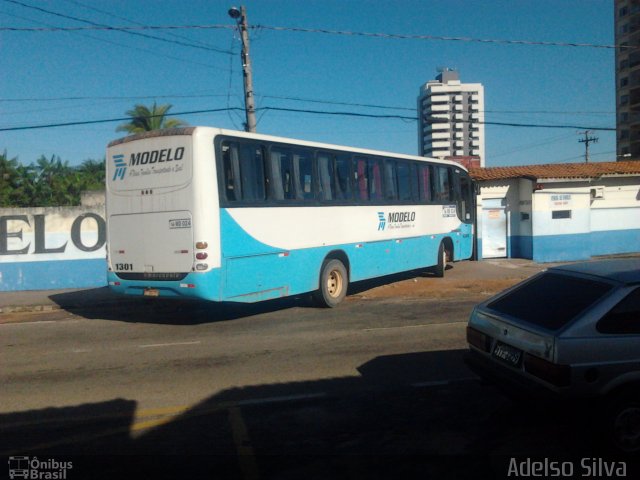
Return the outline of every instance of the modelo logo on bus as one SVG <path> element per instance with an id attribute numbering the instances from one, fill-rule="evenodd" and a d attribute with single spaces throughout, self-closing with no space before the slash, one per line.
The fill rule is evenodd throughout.
<path id="1" fill-rule="evenodd" d="M 149 165 L 159 163 L 163 163 L 182 160 L 184 156 L 185 147 L 178 147 L 174 149 L 171 148 L 165 149 L 139 152 L 131 154 L 127 164 L 124 154 L 113 155 L 113 159 L 115 168 L 114 173 L 113 180 L 124 179 L 128 166 L 134 166 Z"/>
<path id="2" fill-rule="evenodd" d="M 406 211 L 408 212 L 390 212 L 385 217 L 385 212 L 377 212 L 378 216 L 378 230 L 384 230 L 388 226 L 389 229 L 400 228 L 407 228 L 412 226 L 412 222 L 414 222 L 416 217 L 416 212 Z"/>

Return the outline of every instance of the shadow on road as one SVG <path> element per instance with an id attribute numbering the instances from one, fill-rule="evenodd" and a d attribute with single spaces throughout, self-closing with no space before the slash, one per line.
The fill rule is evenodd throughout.
<path id="1" fill-rule="evenodd" d="M 462 362 L 463 350 L 412 353 L 374 358 L 359 367 L 360 376 L 244 387 L 222 391 L 189 408 L 136 411 L 134 401 L 118 399 L 103 403 L 0 415 L 1 455 L 37 456 L 41 460 L 49 458 L 72 461 L 74 471 L 65 478 L 251 478 L 304 479 L 347 478 L 506 478 L 510 456 L 548 458 L 570 462 L 581 456 L 602 456 L 601 446 L 589 423 L 568 414 L 532 409 L 526 411 L 476 381 L 470 380 Z M 634 478 L 638 466 L 627 461 L 627 478 Z"/>
<path id="2" fill-rule="evenodd" d="M 211 302 L 183 299 L 146 298 L 114 294 L 106 287 L 51 295 L 49 298 L 63 309 L 76 315 L 91 319 L 105 319 L 125 322 L 182 325 L 192 325 L 225 321 L 294 308 L 317 308 L 313 301 L 311 294 L 306 294 L 255 303 Z M 355 295 L 380 286 L 421 276 L 434 276 L 430 272 L 422 269 L 352 283 L 349 287 L 348 295 Z"/>

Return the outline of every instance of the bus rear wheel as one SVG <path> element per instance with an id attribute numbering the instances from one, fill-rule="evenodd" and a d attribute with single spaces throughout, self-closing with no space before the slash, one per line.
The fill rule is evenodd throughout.
<path id="1" fill-rule="evenodd" d="M 447 252 L 444 245 L 444 241 L 439 245 L 438 256 L 438 264 L 432 267 L 432 271 L 436 277 L 440 278 L 444 277 L 446 268 L 447 260 Z"/>
<path id="2" fill-rule="evenodd" d="M 348 285 L 348 277 L 346 268 L 340 260 L 334 259 L 328 259 L 323 262 L 320 274 L 320 289 L 315 293 L 314 297 L 317 303 L 321 306 L 329 308 L 336 307 L 346 296 Z"/>

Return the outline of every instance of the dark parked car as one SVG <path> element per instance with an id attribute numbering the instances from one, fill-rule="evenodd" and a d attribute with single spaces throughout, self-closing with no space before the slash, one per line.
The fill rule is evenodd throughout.
<path id="1" fill-rule="evenodd" d="M 586 400 L 604 408 L 607 429 L 616 447 L 625 452 L 640 452 L 640 258 L 627 258 L 580 263 L 551 268 L 515 286 L 476 306 L 471 315 L 467 329 L 469 348 L 467 363 L 478 375 L 502 388 L 521 395 Z"/>

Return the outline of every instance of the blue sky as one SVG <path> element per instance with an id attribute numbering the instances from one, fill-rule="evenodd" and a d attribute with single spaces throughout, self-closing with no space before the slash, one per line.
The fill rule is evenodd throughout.
<path id="1" fill-rule="evenodd" d="M 614 53 L 613 49 L 501 44 L 453 41 L 380 38 L 260 29 L 250 31 L 256 106 L 380 114 L 416 115 L 416 99 L 421 85 L 435 77 L 438 66 L 457 68 L 462 81 L 485 85 L 485 121 L 615 128 Z M 172 103 L 172 113 L 243 106 L 239 38 L 232 29 L 147 30 L 142 33 L 171 40 L 161 41 L 115 31 L 49 32 L 0 31 L 3 70 L 0 79 L 0 128 L 120 118 L 136 103 Z M 613 45 L 613 6 L 611 0 L 507 0 L 503 1 L 421 0 L 390 1 L 380 0 L 244 0 L 250 24 L 380 33 Z M 75 27 L 89 24 L 39 11 L 25 5 L 110 26 L 233 24 L 226 12 L 233 2 L 213 0 L 15 0 L 0 0 L 0 27 Z M 265 111 L 259 112 L 257 132 L 411 154 L 417 154 L 417 126 L 415 121 Z M 115 131 L 118 122 L 100 124 L 0 132 L 0 150 L 28 165 L 42 155 L 58 155 L 73 166 L 88 158 L 103 159 L 106 143 L 124 135 Z M 486 125 L 486 166 L 499 166 L 583 161 L 584 148 L 576 129 L 520 128 Z M 178 116 L 192 125 L 208 125 L 242 130 L 243 115 L 236 111 Z M 615 160 L 615 132 L 599 131 L 590 152 L 594 161 Z M 398 107 L 394 110 L 291 100 L 278 97 Z M 195 44 L 205 48 L 184 47 L 176 42 Z"/>

